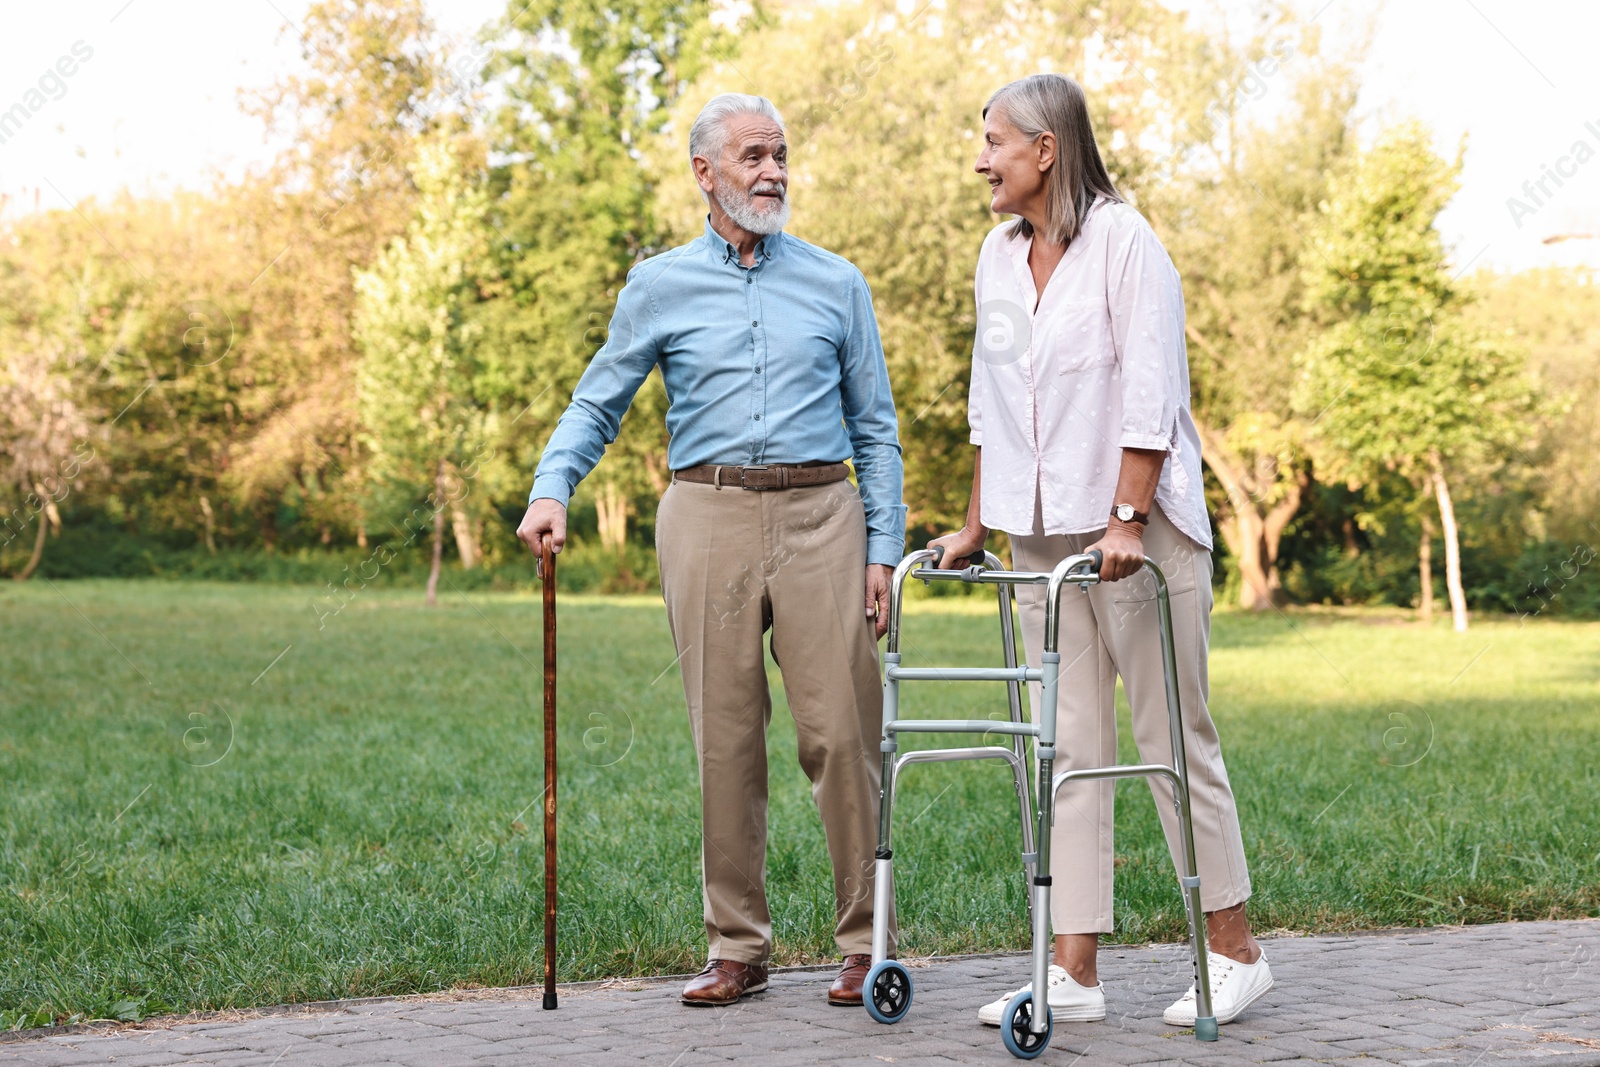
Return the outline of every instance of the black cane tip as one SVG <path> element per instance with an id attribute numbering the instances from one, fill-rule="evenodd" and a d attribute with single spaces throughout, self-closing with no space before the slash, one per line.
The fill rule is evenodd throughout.
<path id="1" fill-rule="evenodd" d="M 553 992 L 546 992 L 543 997 L 543 1010 L 557 1010 L 557 995 Z"/>

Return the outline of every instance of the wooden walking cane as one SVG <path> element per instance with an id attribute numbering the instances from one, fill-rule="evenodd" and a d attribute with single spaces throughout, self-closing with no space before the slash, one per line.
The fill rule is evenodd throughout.
<path id="1" fill-rule="evenodd" d="M 541 540 L 540 573 L 543 584 L 544 714 L 544 844 L 545 871 L 544 924 L 544 1011 L 557 1009 L 556 978 L 556 919 L 557 897 L 556 808 L 557 759 L 556 754 L 556 698 L 557 676 L 555 556 L 553 551 L 551 534 L 545 533 Z"/>

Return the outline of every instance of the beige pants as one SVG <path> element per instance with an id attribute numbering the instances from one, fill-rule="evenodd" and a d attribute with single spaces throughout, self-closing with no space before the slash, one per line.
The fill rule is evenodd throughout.
<path id="1" fill-rule="evenodd" d="M 1115 682 L 1120 675 L 1129 701 L 1136 744 L 1143 762 L 1170 764 L 1172 759 L 1154 581 L 1146 570 L 1131 577 L 1090 587 L 1087 594 L 1069 586 L 1062 594 L 1059 650 L 1061 654 L 1056 771 L 1116 763 Z M 1250 885 L 1237 813 L 1214 724 L 1207 711 L 1209 619 L 1212 603 L 1210 554 L 1176 529 L 1156 506 L 1144 535 L 1145 554 L 1161 569 L 1168 582 L 1190 786 L 1193 830 L 1205 912 L 1236 906 L 1250 896 Z M 1113 782 L 1075 782 L 1060 790 L 1051 845 L 1052 921 L 1055 934 L 1110 932 L 1113 928 Z M 1066 556 L 1081 552 L 1105 533 L 1045 536 L 1037 518 L 1033 535 L 1011 537 L 1016 570 L 1047 571 Z M 1028 663 L 1042 662 L 1045 590 L 1043 586 L 1022 586 L 1017 593 Z M 1171 787 L 1164 781 L 1149 779 L 1175 864 L 1181 847 Z M 1040 694 L 1036 683 L 1031 692 L 1035 718 Z"/>
<path id="2" fill-rule="evenodd" d="M 879 779 L 882 693 L 875 636 L 865 615 L 865 522 L 858 491 L 849 481 L 778 491 L 750 491 L 674 481 L 659 504 L 656 535 L 663 594 L 677 651 L 699 763 L 703 813 L 702 852 L 704 915 L 710 958 L 765 964 L 772 949 L 772 925 L 765 892 L 768 785 L 766 734 L 772 711 L 763 654 L 763 636 L 768 631 L 795 724 L 800 765 L 812 784 L 832 863 L 836 908 L 836 938 L 841 954 L 870 952 Z"/>

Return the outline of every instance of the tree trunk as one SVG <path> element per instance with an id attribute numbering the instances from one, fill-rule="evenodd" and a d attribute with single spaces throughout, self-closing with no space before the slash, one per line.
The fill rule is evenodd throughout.
<path id="1" fill-rule="evenodd" d="M 650 484 L 657 495 L 663 494 L 670 481 L 670 473 L 664 453 L 646 452 L 643 457 L 643 466 Z"/>
<path id="2" fill-rule="evenodd" d="M 1220 524 L 1224 539 L 1234 560 L 1241 579 L 1240 606 L 1253 611 L 1268 610 L 1272 605 L 1273 576 L 1269 572 L 1272 564 L 1266 559 L 1266 543 L 1263 535 L 1264 525 L 1258 512 L 1252 507 L 1243 510 L 1235 509 L 1232 515 L 1224 518 Z"/>
<path id="3" fill-rule="evenodd" d="M 261 536 L 265 550 L 269 553 L 273 553 L 276 547 L 278 536 L 275 513 L 270 504 L 265 501 L 260 501 L 256 508 Z"/>
<path id="4" fill-rule="evenodd" d="M 213 508 L 207 496 L 201 493 L 198 500 L 203 517 L 204 543 L 209 553 L 215 555 L 216 551 L 215 536 L 215 520 Z"/>
<path id="5" fill-rule="evenodd" d="M 474 524 L 464 510 L 457 505 L 451 504 L 451 525 L 463 569 L 474 569 L 481 560 L 480 544 Z"/>
<path id="6" fill-rule="evenodd" d="M 48 526 L 48 520 L 42 509 L 37 516 L 39 526 L 31 556 L 24 568 L 15 575 L 13 579 L 20 582 L 28 580 L 36 570 L 42 559 Z"/>
<path id="7" fill-rule="evenodd" d="M 1434 596 L 1432 567 L 1432 544 L 1433 529 L 1431 515 L 1424 514 L 1421 518 L 1421 533 L 1419 541 L 1420 609 L 1421 622 L 1430 623 L 1434 613 Z"/>
<path id="8" fill-rule="evenodd" d="M 1444 535 L 1446 552 L 1446 579 L 1452 615 L 1453 627 L 1456 632 L 1466 632 L 1469 627 L 1460 567 L 1459 534 L 1452 501 L 1439 457 L 1435 454 L 1432 458 L 1433 464 L 1433 480 Z"/>
<path id="9" fill-rule="evenodd" d="M 1304 492 L 1311 482 L 1308 474 L 1299 471 L 1279 502 L 1264 509 L 1262 503 L 1271 497 L 1278 475 L 1276 460 L 1270 456 L 1258 456 L 1252 466 L 1228 448 L 1223 436 L 1197 424 L 1204 443 L 1204 459 L 1228 493 L 1229 513 L 1219 517 L 1220 530 L 1241 577 L 1240 605 L 1255 612 L 1271 609 L 1282 586 L 1276 563 L 1282 532 L 1297 511 Z"/>
<path id="10" fill-rule="evenodd" d="M 615 482 L 607 482 L 596 499 L 599 538 L 602 544 L 620 555 L 625 552 L 628 501 Z"/>
<path id="11" fill-rule="evenodd" d="M 435 509 L 432 540 L 432 556 L 430 572 L 426 587 L 426 605 L 431 608 L 437 605 L 437 589 L 442 567 L 442 552 L 446 502 L 445 489 L 445 462 L 440 460 L 437 468 L 435 486 Z"/>
<path id="12" fill-rule="evenodd" d="M 1284 497 L 1268 510 L 1262 521 L 1264 549 L 1263 561 L 1266 565 L 1269 593 L 1276 599 L 1281 593 L 1281 575 L 1277 567 L 1277 562 L 1283 530 L 1297 512 L 1304 493 L 1310 483 L 1309 473 L 1303 470 L 1295 472 L 1293 484 L 1286 489 Z"/>

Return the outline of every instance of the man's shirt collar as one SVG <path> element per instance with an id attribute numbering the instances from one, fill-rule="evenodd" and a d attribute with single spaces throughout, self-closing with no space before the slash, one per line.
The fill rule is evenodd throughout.
<path id="1" fill-rule="evenodd" d="M 708 245 L 718 262 L 728 262 L 739 263 L 738 249 L 713 228 L 708 214 L 705 219 L 705 234 Z M 770 260 L 777 255 L 782 245 L 785 235 L 780 232 L 764 236 L 758 241 L 755 251 L 755 257 L 758 264 Z"/>

